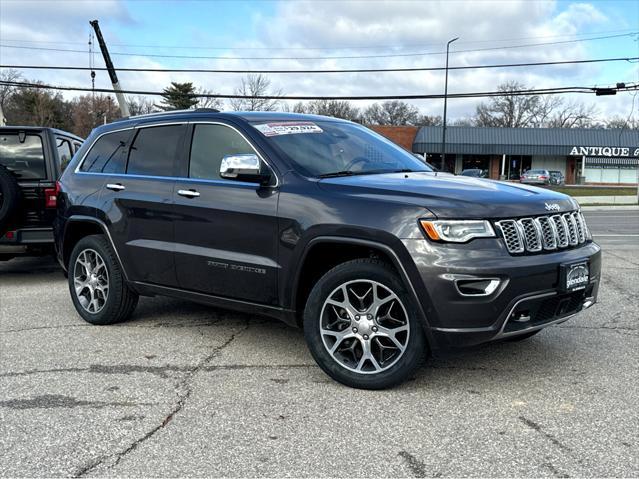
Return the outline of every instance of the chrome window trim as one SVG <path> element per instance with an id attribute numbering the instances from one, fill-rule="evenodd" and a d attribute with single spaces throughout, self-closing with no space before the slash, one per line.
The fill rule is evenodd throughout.
<path id="1" fill-rule="evenodd" d="M 93 148 L 99 139 L 106 135 L 129 130 L 136 130 L 144 128 L 177 125 L 188 125 L 189 121 L 182 121 L 178 122 L 162 122 L 137 125 L 107 131 L 99 135 L 92 143 L 79 162 L 73 173 L 86 174 L 120 175 L 132 176 L 125 173 L 113 173 L 91 172 L 85 172 L 80 170 L 86 158 Z M 147 175 L 137 175 L 141 177 Z M 150 178 L 155 176 L 149 175 Z M 161 178 L 167 178 L 166 176 Z"/>

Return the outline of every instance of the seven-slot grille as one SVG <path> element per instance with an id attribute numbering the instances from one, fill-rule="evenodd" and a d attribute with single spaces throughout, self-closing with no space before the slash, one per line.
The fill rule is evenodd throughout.
<path id="1" fill-rule="evenodd" d="M 503 235 L 508 251 L 512 254 L 531 253 L 554 250 L 579 245 L 586 241 L 588 234 L 584 217 L 579 210 L 567 213 L 545 216 L 523 218 L 518 220 L 510 219 L 498 221 L 496 225 Z"/>

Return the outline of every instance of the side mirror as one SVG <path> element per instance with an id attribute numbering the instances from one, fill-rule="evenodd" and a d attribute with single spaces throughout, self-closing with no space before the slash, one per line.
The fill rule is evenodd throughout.
<path id="1" fill-rule="evenodd" d="M 223 158 L 220 167 L 220 177 L 233 180 L 241 181 L 254 182 L 264 184 L 269 181 L 270 175 L 261 173 L 261 162 L 257 155 L 253 154 L 238 154 L 236 155 L 228 155 Z"/>

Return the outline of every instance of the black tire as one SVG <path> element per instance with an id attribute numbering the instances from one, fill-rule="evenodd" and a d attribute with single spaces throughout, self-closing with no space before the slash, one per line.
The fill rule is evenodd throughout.
<path id="1" fill-rule="evenodd" d="M 504 340 L 508 342 L 518 342 L 526 340 L 536 335 L 537 334 L 543 330 L 540 329 L 538 330 L 532 331 L 530 332 L 515 336 L 505 338 Z"/>
<path id="2" fill-rule="evenodd" d="M 116 255 L 108 240 L 102 235 L 93 235 L 82 238 L 75 246 L 69 258 L 68 269 L 69 290 L 76 310 L 85 321 L 97 325 L 106 325 L 113 324 L 127 320 L 131 315 L 137 305 L 139 296 L 128 287 Z M 97 253 L 103 262 L 108 275 L 106 279 L 108 287 L 108 292 L 100 309 L 90 313 L 83 305 L 75 287 L 76 273 L 76 266 L 80 272 L 81 265 L 76 265 L 79 256 L 85 252 L 92 255 L 91 251 Z M 93 291 L 90 296 L 93 297 Z"/>
<path id="3" fill-rule="evenodd" d="M 404 285 L 393 268 L 384 262 L 373 259 L 357 259 L 340 264 L 325 274 L 314 286 L 309 296 L 304 312 L 303 325 L 306 342 L 314 359 L 323 371 L 337 381 L 351 387 L 363 389 L 385 389 L 400 383 L 410 377 L 421 363 L 427 350 L 427 346 L 421 321 L 412 297 L 408 294 Z M 398 357 L 382 370 L 383 363 L 377 357 L 374 365 L 372 361 L 373 372 L 360 372 L 350 369 L 328 351 L 324 338 L 331 337 L 319 332 L 325 320 L 324 306 L 329 297 L 333 298 L 341 285 L 357 285 L 360 280 L 364 284 L 369 281 L 381 288 L 380 291 L 391 291 L 401 303 L 396 308 L 406 313 L 400 315 L 409 328 L 404 339 L 404 353 L 397 352 Z M 363 337 L 356 340 L 352 338 L 336 339 L 331 345 L 337 348 L 335 355 L 348 340 L 352 346 L 344 349 L 352 351 L 353 365 L 365 363 L 363 356 Z M 349 319 L 341 319 L 348 324 L 342 331 L 362 332 L 352 329 L 354 315 L 349 313 Z M 368 325 L 377 325 L 382 332 L 380 321 L 385 319 L 362 314 L 370 318 Z M 379 333 L 371 333 L 369 344 L 381 340 L 373 337 Z M 361 354 L 357 357 L 353 344 L 358 344 Z M 360 299 L 361 307 L 366 308 Z M 378 331 L 374 328 L 366 331 Z M 381 306 L 375 311 L 381 311 Z M 346 314 L 346 309 L 341 312 Z M 391 315 L 389 310 L 386 315 Z"/>
<path id="4" fill-rule="evenodd" d="M 20 188 L 13 174 L 7 170 L 4 166 L 0 165 L 0 236 L 4 235 L 5 232 L 11 221 L 19 210 L 22 197 Z"/>

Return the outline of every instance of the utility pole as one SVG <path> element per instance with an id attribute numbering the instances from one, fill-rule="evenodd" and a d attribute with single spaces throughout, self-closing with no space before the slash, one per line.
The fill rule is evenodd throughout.
<path id="1" fill-rule="evenodd" d="M 459 37 L 455 37 L 447 42 L 446 55 L 445 80 L 444 104 L 443 121 L 442 139 L 441 158 L 441 171 L 445 171 L 445 165 L 446 143 L 446 133 L 447 111 L 447 100 L 448 80 L 449 52 L 450 44 L 459 39 Z"/>
<path id="2" fill-rule="evenodd" d="M 121 90 L 115 69 L 110 57 L 107 47 L 98 24 L 98 20 L 94 20 L 89 23 L 94 29 L 98 43 L 100 47 L 111 82 L 123 117 L 127 117 L 130 116 L 127 102 Z"/>
<path id="3" fill-rule="evenodd" d="M 0 106 L 0 127 L 5 126 L 6 126 L 7 122 L 1 105 Z"/>

